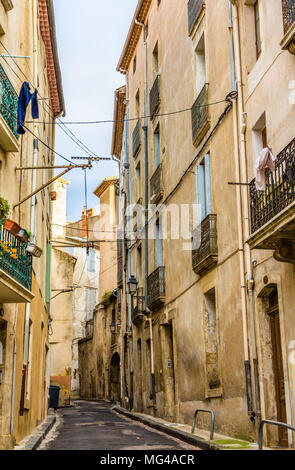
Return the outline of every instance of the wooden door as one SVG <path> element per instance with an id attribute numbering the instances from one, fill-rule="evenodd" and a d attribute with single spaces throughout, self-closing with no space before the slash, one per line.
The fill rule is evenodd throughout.
<path id="1" fill-rule="evenodd" d="M 287 423 L 286 405 L 285 394 L 284 377 L 281 340 L 280 323 L 279 310 L 277 306 L 269 312 L 270 316 L 271 332 L 272 340 L 273 362 L 274 373 L 276 394 L 277 414 L 277 421 Z M 288 434 L 287 429 L 279 426 L 279 445 L 286 447 L 288 446 Z"/>

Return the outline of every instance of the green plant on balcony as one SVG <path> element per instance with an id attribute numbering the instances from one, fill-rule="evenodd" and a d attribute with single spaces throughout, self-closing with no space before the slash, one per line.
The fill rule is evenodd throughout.
<path id="1" fill-rule="evenodd" d="M 4 220 L 8 214 L 10 210 L 10 206 L 8 202 L 5 198 L 1 197 L 0 198 L 0 220 L 3 225 L 4 221 Z"/>

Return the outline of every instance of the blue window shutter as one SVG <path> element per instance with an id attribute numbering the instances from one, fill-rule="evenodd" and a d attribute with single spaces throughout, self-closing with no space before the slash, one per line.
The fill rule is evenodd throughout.
<path id="1" fill-rule="evenodd" d="M 88 261 L 88 271 L 91 272 L 95 272 L 95 251 L 92 249 L 89 250 Z"/>
<path id="2" fill-rule="evenodd" d="M 160 224 L 157 223 L 156 226 L 156 257 L 157 267 L 162 267 L 163 265 L 163 258 L 162 241 Z"/>
<path id="3" fill-rule="evenodd" d="M 210 214 L 212 214 L 212 202 L 211 181 L 211 177 L 210 158 L 210 154 L 206 154 L 205 157 L 205 181 L 206 201 L 206 217 Z"/>
<path id="4" fill-rule="evenodd" d="M 199 204 L 198 211 L 198 216 L 199 222 L 201 222 L 205 219 L 206 215 L 206 207 L 205 186 L 205 172 L 204 165 L 198 165 L 196 169 L 196 184 L 197 202 L 198 206 Z"/>

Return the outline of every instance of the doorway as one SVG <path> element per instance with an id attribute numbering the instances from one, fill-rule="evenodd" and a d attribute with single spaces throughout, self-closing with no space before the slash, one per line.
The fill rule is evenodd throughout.
<path id="1" fill-rule="evenodd" d="M 269 316 L 270 322 L 271 340 L 272 348 L 273 366 L 275 386 L 275 390 L 277 414 L 277 421 L 287 423 L 286 400 L 285 395 L 284 376 L 283 363 L 281 339 L 280 318 L 278 300 L 278 292 L 276 287 L 269 297 L 269 307 L 267 312 Z M 287 429 L 278 426 L 278 431 L 279 445 L 283 447 L 288 447 L 288 434 Z"/>
<path id="2" fill-rule="evenodd" d="M 110 374 L 110 399 L 115 402 L 120 402 L 120 357 L 118 353 L 115 353 L 112 357 L 111 361 Z"/>

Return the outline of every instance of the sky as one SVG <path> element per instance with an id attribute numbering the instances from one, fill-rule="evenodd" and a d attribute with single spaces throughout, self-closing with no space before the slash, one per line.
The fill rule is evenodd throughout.
<path id="1" fill-rule="evenodd" d="M 57 41 L 62 77 L 66 111 L 66 117 L 62 121 L 77 121 L 106 120 L 113 119 L 114 101 L 114 91 L 125 83 L 125 77 L 115 70 L 120 57 L 137 4 L 137 0 L 54 0 Z M 70 130 L 94 153 L 99 156 L 110 157 L 112 136 L 112 123 L 91 125 L 69 125 Z M 74 169 L 63 177 L 70 182 L 67 194 L 67 221 L 79 220 L 85 204 L 84 191 L 84 171 L 80 169 Z M 114 162 L 103 162 L 93 163 L 93 170 L 87 170 L 87 208 L 95 208 L 99 214 L 99 199 L 92 194 L 105 177 L 118 175 L 118 164 Z M 56 126 L 56 136 L 55 151 L 68 158 L 72 156 L 88 156 L 61 130 L 60 126 Z M 60 157 L 56 157 L 55 164 L 66 164 Z"/>

